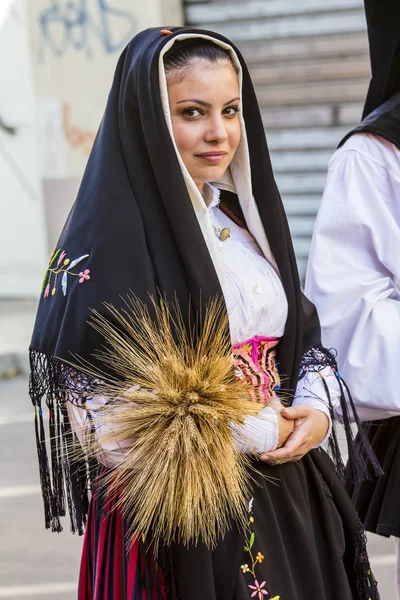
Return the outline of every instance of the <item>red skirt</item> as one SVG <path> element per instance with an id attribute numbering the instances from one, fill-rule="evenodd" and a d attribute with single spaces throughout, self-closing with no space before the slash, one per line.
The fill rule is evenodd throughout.
<path id="1" fill-rule="evenodd" d="M 110 504 L 105 506 L 103 501 L 93 496 L 90 505 L 84 540 L 79 579 L 78 600 L 165 600 L 166 596 L 163 590 L 161 570 L 156 569 L 155 561 L 151 560 L 149 570 L 149 562 L 144 556 L 140 556 L 140 544 L 138 540 L 130 544 L 127 528 L 120 509 L 111 509 Z M 150 594 L 146 593 L 145 588 L 154 590 Z M 147 586 L 142 584 L 148 579 Z"/>

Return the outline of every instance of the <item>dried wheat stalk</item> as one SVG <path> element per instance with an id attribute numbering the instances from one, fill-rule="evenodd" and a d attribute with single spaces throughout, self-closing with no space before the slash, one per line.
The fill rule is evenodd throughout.
<path id="1" fill-rule="evenodd" d="M 234 447 L 231 425 L 241 425 L 246 417 L 256 415 L 261 407 L 250 401 L 247 384 L 235 381 L 228 324 L 225 307 L 220 300 L 210 301 L 200 326 L 187 329 L 178 305 L 152 301 L 152 317 L 146 305 L 135 298 L 126 300 L 126 310 L 118 311 L 111 305 L 106 305 L 111 319 L 95 312 L 90 323 L 108 341 L 108 348 L 96 355 L 119 376 L 100 386 L 99 393 L 111 400 L 95 417 L 102 433 L 89 437 L 85 450 L 88 454 L 97 456 L 102 452 L 101 445 L 116 444 L 123 448 L 124 460 L 106 475 L 105 484 L 110 492 L 115 492 L 134 539 L 140 535 L 150 536 L 156 545 L 161 541 L 167 545 L 174 541 L 186 544 L 202 541 L 212 548 L 227 529 L 232 518 L 243 526 L 246 520 L 250 478 L 248 459 Z M 100 373 L 87 369 L 97 379 Z"/>

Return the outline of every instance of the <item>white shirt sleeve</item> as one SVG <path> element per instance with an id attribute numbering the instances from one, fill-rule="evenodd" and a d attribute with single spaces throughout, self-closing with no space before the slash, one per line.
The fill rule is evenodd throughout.
<path id="1" fill-rule="evenodd" d="M 102 451 L 98 458 L 101 463 L 110 468 L 116 466 L 122 462 L 124 457 L 124 450 L 129 447 L 129 441 L 125 440 L 124 444 L 112 443 L 104 440 L 104 435 L 107 435 L 112 429 L 112 424 L 106 427 L 104 424 L 99 424 L 98 415 L 96 411 L 100 410 L 108 402 L 105 397 L 98 396 L 88 397 L 84 407 L 79 406 L 74 402 L 66 402 L 68 415 L 72 428 L 81 444 L 84 448 L 85 442 L 85 438 L 94 431 Z"/>
<path id="2" fill-rule="evenodd" d="M 319 372 L 311 371 L 307 372 L 305 376 L 298 381 L 295 396 L 292 405 L 295 406 L 304 404 L 321 411 L 328 416 L 329 423 L 328 430 L 326 435 L 320 443 L 315 447 L 320 447 L 327 441 L 331 434 L 332 430 L 332 423 L 329 402 L 323 380 L 327 386 L 332 407 L 337 409 L 340 405 L 340 388 L 336 377 L 330 366 L 325 366 Z"/>
<path id="3" fill-rule="evenodd" d="M 246 454 L 252 454 L 268 452 L 276 449 L 278 444 L 279 434 L 278 415 L 272 408 L 267 406 L 262 409 L 256 417 L 247 417 L 243 426 L 233 426 L 234 440 L 240 451 Z"/>
<path id="4" fill-rule="evenodd" d="M 334 155 L 330 163 L 326 186 L 316 222 L 309 260 L 305 293 L 316 304 L 322 327 L 323 346 L 337 348 L 339 369 L 350 389 L 361 421 L 385 418 L 400 414 L 399 374 L 400 334 L 400 153 L 393 145 L 372 136 L 355 135 Z"/>
<path id="5" fill-rule="evenodd" d="M 123 461 L 125 451 L 129 446 L 129 440 L 125 441 L 123 445 L 109 442 L 105 443 L 103 434 L 107 435 L 113 426 L 109 424 L 106 431 L 104 425 L 99 425 L 96 414 L 96 410 L 100 409 L 106 404 L 107 398 L 95 396 L 87 399 L 85 407 L 80 407 L 75 403 L 67 402 L 67 409 L 71 425 L 82 446 L 84 446 L 85 436 L 94 429 L 102 451 L 98 458 L 101 463 L 108 467 L 115 467 Z M 265 407 L 255 416 L 246 418 L 243 426 L 232 426 L 234 441 L 239 450 L 246 454 L 262 453 L 276 449 L 279 437 L 278 415 L 271 407 Z"/>

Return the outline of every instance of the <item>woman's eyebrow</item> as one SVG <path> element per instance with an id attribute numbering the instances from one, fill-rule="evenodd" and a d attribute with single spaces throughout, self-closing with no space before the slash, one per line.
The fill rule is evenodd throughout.
<path id="1" fill-rule="evenodd" d="M 199 104 L 206 107 L 211 107 L 211 104 L 201 100 L 190 98 L 189 99 L 185 99 L 177 102 L 177 104 L 188 102 L 191 102 Z"/>
<path id="2" fill-rule="evenodd" d="M 232 99 L 225 103 L 224 104 L 223 106 L 225 106 L 234 102 L 241 99 L 239 98 L 241 97 L 236 97 Z"/>
<path id="3" fill-rule="evenodd" d="M 211 107 L 211 104 L 202 100 L 191 98 L 187 99 L 185 99 L 177 102 L 177 104 L 188 102 L 192 102 L 207 107 Z M 223 106 L 230 104 L 235 101 L 240 100 L 239 96 L 224 103 Z"/>

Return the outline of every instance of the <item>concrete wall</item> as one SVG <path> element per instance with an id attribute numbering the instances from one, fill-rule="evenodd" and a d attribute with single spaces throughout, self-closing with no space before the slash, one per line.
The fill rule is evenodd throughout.
<path id="1" fill-rule="evenodd" d="M 31 52 L 34 84 L 38 107 L 40 138 L 39 152 L 45 205 L 49 248 L 53 247 L 76 194 L 104 109 L 117 60 L 126 43 L 139 31 L 148 27 L 182 23 L 183 15 L 181 0 L 148 0 L 141 2 L 125 0 L 36 0 L 28 3 L 29 26 L 31 37 Z"/>
<path id="2" fill-rule="evenodd" d="M 6 125 L 0 131 L 0 297 L 14 297 L 37 296 L 48 255 L 56 243 L 63 224 L 73 202 L 102 116 L 117 60 L 124 46 L 138 31 L 151 26 L 170 26 L 183 23 L 182 0 L 61 0 L 12 0 L 12 9 L 0 29 L 0 120 Z"/>
<path id="3" fill-rule="evenodd" d="M 35 123 L 34 96 L 29 57 L 28 30 L 23 1 L 17 1 L 0 27 L 0 119 L 3 124 L 0 129 L 0 297 L 9 297 L 37 295 L 39 288 L 47 253 L 39 171 L 37 156 L 37 134 Z"/>

